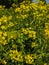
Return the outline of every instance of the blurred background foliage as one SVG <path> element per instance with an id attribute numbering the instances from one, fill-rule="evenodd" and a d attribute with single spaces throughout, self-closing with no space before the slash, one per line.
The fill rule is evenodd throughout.
<path id="1" fill-rule="evenodd" d="M 40 2 L 41 1 L 46 3 L 46 0 L 0 0 L 0 5 L 5 5 L 7 7 L 5 8 L 10 8 L 14 2 L 16 5 L 18 5 L 22 2 L 25 1 L 36 2 Z"/>

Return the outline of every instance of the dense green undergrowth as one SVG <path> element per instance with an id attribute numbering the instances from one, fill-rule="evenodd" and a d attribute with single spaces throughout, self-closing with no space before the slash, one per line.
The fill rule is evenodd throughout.
<path id="1" fill-rule="evenodd" d="M 25 1 L 21 3 L 20 6 L 21 7 L 16 7 L 16 6 L 14 3 L 10 9 L 5 9 L 3 5 L 2 7 L 0 4 L 0 64 L 3 65 L 1 64 L 6 65 L 49 65 L 49 4 L 44 4 L 43 2 L 37 3 L 39 4 L 33 3 L 28 2 L 30 1 L 26 2 Z"/>

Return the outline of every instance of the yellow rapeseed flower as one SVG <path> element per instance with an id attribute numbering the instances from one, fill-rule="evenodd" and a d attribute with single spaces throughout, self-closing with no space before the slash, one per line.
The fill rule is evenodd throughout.
<path id="1" fill-rule="evenodd" d="M 5 37 L 3 35 L 2 40 L 5 40 Z"/>
<path id="2" fill-rule="evenodd" d="M 26 15 L 22 15 L 20 16 L 24 19 L 28 17 L 28 14 L 24 14 Z"/>
<path id="3" fill-rule="evenodd" d="M 0 22 L 4 21 L 3 20 L 3 18 L 0 18 Z"/>
<path id="4" fill-rule="evenodd" d="M 12 37 L 14 36 L 10 35 L 10 39 L 14 38 Z"/>
<path id="5" fill-rule="evenodd" d="M 10 27 L 14 26 L 14 23 L 10 22 L 9 24 L 9 28 Z"/>
<path id="6" fill-rule="evenodd" d="M 7 63 L 4 59 L 2 63 L 6 65 Z"/>
<path id="7" fill-rule="evenodd" d="M 0 31 L 0 35 L 2 35 L 2 33 L 4 32 Z"/>
<path id="8" fill-rule="evenodd" d="M 47 63 L 44 63 L 44 65 L 47 65 Z"/>
<path id="9" fill-rule="evenodd" d="M 2 18 L 4 23 L 4 20 L 7 20 L 7 16 L 3 15 Z"/>
<path id="10" fill-rule="evenodd" d="M 8 17 L 8 20 L 12 20 L 12 15 Z"/>
<path id="11" fill-rule="evenodd" d="M 47 18 L 49 18 L 49 14 L 48 13 Z"/>
<path id="12" fill-rule="evenodd" d="M 47 29 L 43 30 L 45 31 L 45 34 L 44 35 L 49 38 L 49 30 Z"/>
<path id="13" fill-rule="evenodd" d="M 7 28 L 3 25 L 2 24 L 1 29 L 5 29 Z"/>
<path id="14" fill-rule="evenodd" d="M 8 20 L 4 20 L 2 21 L 6 23 L 7 21 Z"/>
<path id="15" fill-rule="evenodd" d="M 29 54 L 25 56 L 26 63 L 31 64 L 34 62 L 34 58 Z"/>
<path id="16" fill-rule="evenodd" d="M 23 4 L 19 6 L 21 7 L 20 8 L 26 9 L 25 8 L 27 7 Z"/>
<path id="17" fill-rule="evenodd" d="M 29 38 L 32 38 L 34 36 L 31 34 L 29 34 Z"/>
<path id="18" fill-rule="evenodd" d="M 0 10 L 2 7 L 2 5 L 0 5 Z"/>
<path id="19" fill-rule="evenodd" d="M 20 12 L 20 8 L 17 7 L 15 10 L 15 12 Z"/>
<path id="20" fill-rule="evenodd" d="M 36 32 L 34 31 L 28 31 L 29 35 L 29 37 L 33 37 L 35 40 L 36 36 Z"/>
<path id="21" fill-rule="evenodd" d="M 36 39 L 36 34 L 34 34 L 33 37 L 33 39 Z"/>
<path id="22" fill-rule="evenodd" d="M 32 42 L 31 46 L 32 48 L 35 47 L 36 43 L 35 45 L 35 42 Z"/>
<path id="23" fill-rule="evenodd" d="M 6 36 L 7 36 L 7 32 L 4 32 L 3 35 Z"/>
<path id="24" fill-rule="evenodd" d="M 22 62 L 23 61 L 23 57 L 21 52 L 18 52 L 18 50 L 10 50 L 10 54 L 8 55 L 11 57 L 12 61 L 13 59 L 17 61 L 21 61 Z"/>
<path id="25" fill-rule="evenodd" d="M 4 45 L 8 44 L 6 39 L 5 41 L 4 39 L 3 44 Z"/>

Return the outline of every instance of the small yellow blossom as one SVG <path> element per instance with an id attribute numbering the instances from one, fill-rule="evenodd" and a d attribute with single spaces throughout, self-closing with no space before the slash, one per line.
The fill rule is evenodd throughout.
<path id="1" fill-rule="evenodd" d="M 22 28 L 22 32 L 25 34 L 28 34 L 28 30 L 24 28 Z"/>
<path id="2" fill-rule="evenodd" d="M 10 35 L 10 39 L 14 38 L 12 37 L 14 36 Z"/>
<path id="3" fill-rule="evenodd" d="M 34 58 L 29 54 L 25 56 L 26 63 L 31 64 L 34 62 Z"/>
<path id="4" fill-rule="evenodd" d="M 33 37 L 35 40 L 36 36 L 36 32 L 34 31 L 29 31 L 29 37 Z"/>
<path id="5" fill-rule="evenodd" d="M 0 5 L 0 10 L 2 7 L 2 5 Z"/>
<path id="6" fill-rule="evenodd" d="M 2 40 L 5 40 L 5 37 L 3 35 Z"/>
<path id="7" fill-rule="evenodd" d="M 24 14 L 26 15 L 22 15 L 20 16 L 24 19 L 28 17 L 28 14 Z"/>
<path id="8" fill-rule="evenodd" d="M 4 20 L 2 21 L 6 23 L 7 21 L 8 20 Z"/>
<path id="9" fill-rule="evenodd" d="M 3 25 L 2 24 L 1 29 L 5 29 L 7 28 Z"/>
<path id="10" fill-rule="evenodd" d="M 48 29 L 49 29 L 49 23 L 45 23 L 45 28 Z"/>
<path id="11" fill-rule="evenodd" d="M 35 45 L 35 42 L 32 42 L 31 46 L 32 48 L 35 47 L 36 43 Z"/>
<path id="12" fill-rule="evenodd" d="M 10 16 L 9 15 L 8 20 L 12 20 L 12 16 Z"/>
<path id="13" fill-rule="evenodd" d="M 20 8 L 17 7 L 15 10 L 15 12 L 20 12 Z"/>
<path id="14" fill-rule="evenodd" d="M 5 32 L 2 34 L 6 37 L 7 36 L 7 32 Z"/>
<path id="15" fill-rule="evenodd" d="M 7 41 L 8 40 L 1 40 L 0 42 L 3 46 L 4 45 L 8 44 Z"/>
<path id="16" fill-rule="evenodd" d="M 3 20 L 3 18 L 0 18 L 0 22 L 4 21 Z"/>
<path id="17" fill-rule="evenodd" d="M 4 20 L 8 21 L 7 20 L 7 16 L 3 15 L 2 18 L 4 23 Z"/>
<path id="18" fill-rule="evenodd" d="M 29 38 L 32 38 L 34 36 L 31 34 L 29 34 Z"/>
<path id="19" fill-rule="evenodd" d="M 16 18 L 19 18 L 19 16 L 16 16 Z"/>
<path id="20" fill-rule="evenodd" d="M 2 24 L 0 21 L 0 26 Z"/>
<path id="21" fill-rule="evenodd" d="M 34 33 L 33 38 L 34 39 L 36 39 L 36 35 Z"/>
<path id="22" fill-rule="evenodd" d="M 9 28 L 10 27 L 14 26 L 14 23 L 10 22 L 9 24 Z"/>
<path id="23" fill-rule="evenodd" d="M 14 60 L 22 62 L 23 61 L 23 57 L 21 52 L 18 52 L 18 50 L 10 50 L 10 54 L 9 55 L 12 60 Z"/>
<path id="24" fill-rule="evenodd" d="M 4 59 L 2 63 L 6 65 L 7 63 Z"/>
<path id="25" fill-rule="evenodd" d="M 43 30 L 45 31 L 45 34 L 44 35 L 49 38 L 49 30 L 47 29 Z"/>
<path id="26" fill-rule="evenodd" d="M 47 63 L 44 63 L 44 65 L 47 65 Z"/>
<path id="27" fill-rule="evenodd" d="M 3 44 L 4 45 L 8 44 L 6 39 L 5 41 L 4 39 Z"/>
<path id="28" fill-rule="evenodd" d="M 4 32 L 0 31 L 0 35 L 2 35 L 2 33 Z"/>

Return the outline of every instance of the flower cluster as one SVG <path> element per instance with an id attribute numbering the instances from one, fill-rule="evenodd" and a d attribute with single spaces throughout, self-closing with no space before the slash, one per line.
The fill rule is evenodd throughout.
<path id="1" fill-rule="evenodd" d="M 10 54 L 8 55 L 12 58 L 10 59 L 21 62 L 23 61 L 23 57 L 21 52 L 18 52 L 18 50 L 10 50 Z"/>

